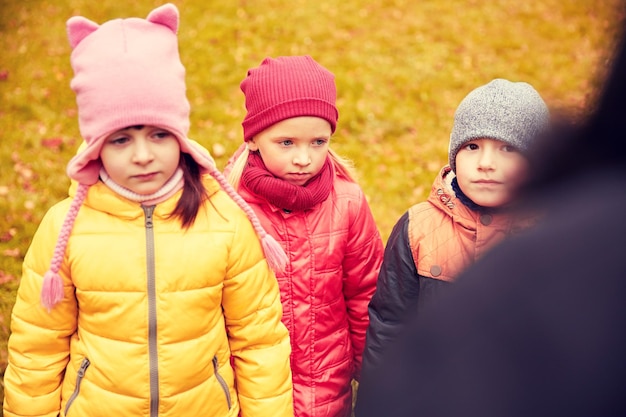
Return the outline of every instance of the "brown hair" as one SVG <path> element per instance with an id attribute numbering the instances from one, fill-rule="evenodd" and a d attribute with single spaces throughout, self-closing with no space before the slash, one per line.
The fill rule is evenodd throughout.
<path id="1" fill-rule="evenodd" d="M 193 225 L 201 205 L 208 196 L 206 189 L 202 181 L 202 177 L 198 163 L 194 160 L 192 156 L 186 153 L 181 153 L 180 166 L 183 171 L 184 186 L 182 194 L 174 210 L 170 213 L 170 217 L 179 217 L 182 227 L 186 229 Z"/>

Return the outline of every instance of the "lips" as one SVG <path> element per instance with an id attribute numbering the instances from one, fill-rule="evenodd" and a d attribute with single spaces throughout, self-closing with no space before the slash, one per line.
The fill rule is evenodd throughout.
<path id="1" fill-rule="evenodd" d="M 309 174 L 304 172 L 298 172 L 294 173 L 290 173 L 286 175 L 296 178 L 304 178 L 309 176 Z"/>
<path id="2" fill-rule="evenodd" d="M 290 174 L 286 174 L 284 178 L 289 182 L 295 185 L 304 185 L 310 178 L 310 174 L 308 173 L 288 173 Z"/>
<path id="3" fill-rule="evenodd" d="M 152 172 L 152 173 L 141 174 L 133 176 L 133 178 L 134 178 L 141 181 L 148 181 L 154 179 L 154 176 L 155 178 L 157 174 L 156 172 Z"/>

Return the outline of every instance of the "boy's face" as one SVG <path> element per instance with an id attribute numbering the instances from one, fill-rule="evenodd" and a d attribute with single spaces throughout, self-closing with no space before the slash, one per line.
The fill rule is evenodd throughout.
<path id="1" fill-rule="evenodd" d="M 290 118 L 278 122 L 254 136 L 248 143 L 249 151 L 259 151 L 267 170 L 275 176 L 295 185 L 304 185 L 321 170 L 327 158 L 331 133 L 331 127 L 329 122 L 322 118 L 305 116 Z"/>
<path id="2" fill-rule="evenodd" d="M 459 186 L 463 193 L 475 203 L 484 207 L 499 207 L 510 203 L 515 197 L 520 187 L 528 178 L 529 164 L 526 158 L 515 148 L 503 142 L 492 139 L 482 138 L 472 140 L 466 143 L 461 147 L 456 156 L 456 175 Z"/>
<path id="3" fill-rule="evenodd" d="M 107 173 L 114 182 L 140 195 L 149 195 L 159 190 L 172 176 L 178 167 L 180 158 L 180 144 L 173 134 L 163 129 L 153 126 L 134 126 L 114 132 L 105 139 L 100 155 L 103 166 Z"/>

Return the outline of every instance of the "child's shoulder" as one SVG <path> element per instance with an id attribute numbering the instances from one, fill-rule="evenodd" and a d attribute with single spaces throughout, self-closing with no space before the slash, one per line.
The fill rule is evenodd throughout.
<path id="1" fill-rule="evenodd" d="M 408 218 L 409 228 L 416 228 L 426 230 L 439 227 L 443 221 L 449 218 L 449 216 L 444 215 L 440 209 L 427 201 L 423 201 L 412 206 L 407 210 L 408 214 Z"/>
<path id="2" fill-rule="evenodd" d="M 407 210 L 410 223 L 415 224 L 419 224 L 431 222 L 439 223 L 451 218 L 451 208 L 446 205 L 446 202 L 450 200 L 452 192 L 445 184 L 445 179 L 439 175 L 435 180 L 429 196 L 425 199 L 409 207 Z"/>
<path id="3" fill-rule="evenodd" d="M 410 218 L 413 218 L 417 216 L 427 215 L 429 213 L 438 211 L 432 204 L 427 201 L 422 201 L 413 205 L 407 209 Z"/>
<path id="4" fill-rule="evenodd" d="M 62 226 L 71 204 L 72 200 L 71 198 L 66 198 L 55 203 L 50 207 L 47 210 L 38 224 L 38 233 L 46 233 L 43 231 L 49 232 L 53 236 L 57 236 Z"/>
<path id="5" fill-rule="evenodd" d="M 72 202 L 72 197 L 68 197 L 56 202 L 50 207 L 48 209 L 45 214 L 44 218 L 55 218 L 59 217 L 63 220 L 68 211 L 70 206 Z"/>
<path id="6" fill-rule="evenodd" d="M 211 176 L 207 174 L 203 178 L 203 183 L 207 193 L 208 198 L 207 203 L 209 206 L 222 207 L 230 209 L 233 207 L 240 208 L 236 203 L 221 186 L 216 179 Z"/>
<path id="7" fill-rule="evenodd" d="M 203 183 L 207 192 L 207 198 L 204 204 L 206 210 L 218 212 L 217 213 L 225 218 L 229 218 L 238 217 L 245 218 L 247 217 L 244 211 L 226 191 L 222 187 L 215 178 L 207 174 L 203 178 Z"/>
<path id="8" fill-rule="evenodd" d="M 333 188 L 337 197 L 345 198 L 347 197 L 360 198 L 364 193 L 360 185 L 355 182 L 338 175 L 336 175 L 333 184 Z"/>

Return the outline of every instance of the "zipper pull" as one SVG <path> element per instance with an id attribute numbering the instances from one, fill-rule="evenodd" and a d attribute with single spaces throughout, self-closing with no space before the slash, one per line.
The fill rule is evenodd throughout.
<path id="1" fill-rule="evenodd" d="M 152 228 L 153 226 L 153 213 L 155 206 L 142 206 L 145 214 L 145 224 L 146 228 Z"/>
<path id="2" fill-rule="evenodd" d="M 90 365 L 90 362 L 88 358 L 85 358 L 82 362 L 80 367 L 78 371 L 77 372 L 77 376 L 81 378 L 84 377 L 86 370 Z"/>

